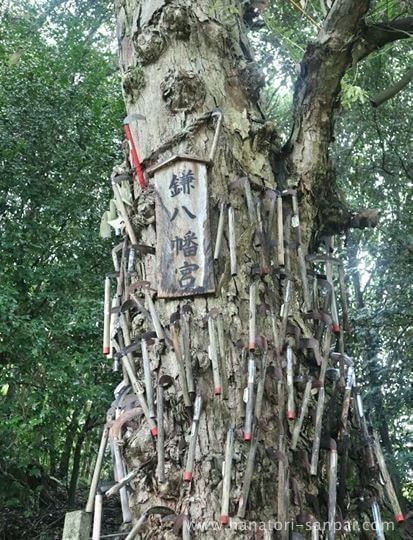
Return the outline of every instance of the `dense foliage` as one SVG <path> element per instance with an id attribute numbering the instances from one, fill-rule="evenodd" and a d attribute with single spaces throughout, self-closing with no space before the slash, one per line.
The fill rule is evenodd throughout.
<path id="1" fill-rule="evenodd" d="M 1 192 L 0 209 L 1 264 L 0 317 L 0 415 L 0 506 L 17 507 L 27 514 L 40 504 L 48 504 L 47 493 L 52 483 L 51 476 L 68 486 L 73 468 L 70 457 L 80 437 L 85 447 L 89 439 L 93 442 L 99 435 L 93 425 L 102 423 L 102 412 L 110 399 L 110 371 L 99 353 L 100 347 L 103 273 L 110 268 L 108 261 L 110 243 L 99 239 L 99 220 L 110 191 L 108 176 L 119 153 L 121 116 L 123 111 L 114 57 L 109 51 L 109 37 L 102 32 L 102 22 L 111 16 L 104 8 L 82 9 L 82 5 L 71 8 L 52 4 L 43 7 L 44 11 L 14 8 L 5 19 L 0 41 Z"/>
<path id="2" fill-rule="evenodd" d="M 411 197 L 413 173 L 410 151 L 412 94 L 406 89 L 376 109 L 368 103 L 358 101 L 342 115 L 337 132 L 336 152 L 340 183 L 352 208 L 375 207 L 380 208 L 381 216 L 379 226 L 374 230 L 361 234 L 354 231 L 346 237 L 346 252 L 351 280 L 354 354 L 358 355 L 366 400 L 374 425 L 379 432 L 389 458 L 396 461 L 404 494 L 413 500 L 413 443 L 411 426 L 413 401 L 412 311 L 413 299 L 410 280 L 413 270 L 413 207 Z M 399 44 L 382 55 L 377 55 L 355 75 L 357 86 L 368 91 L 369 95 L 375 95 L 398 80 L 408 68 L 406 44 Z"/>
<path id="3" fill-rule="evenodd" d="M 96 449 L 98 430 L 111 397 L 112 376 L 100 353 L 101 337 L 102 276 L 110 267 L 110 241 L 98 238 L 99 220 L 110 195 L 108 176 L 119 155 L 123 108 L 110 28 L 114 26 L 109 8 L 98 3 L 53 1 L 36 8 L 13 6 L 4 19 L 0 41 L 0 165 L 1 175 L 0 224 L 1 251 L 0 258 L 0 486 L 0 505 L 29 515 L 52 502 L 50 493 L 58 486 L 73 504 L 78 475 L 87 477 Z M 413 394 L 411 339 L 412 291 L 409 281 L 412 271 L 412 169 L 409 163 L 409 148 L 412 98 L 408 88 L 375 110 L 368 98 L 398 80 L 408 68 L 407 44 L 392 44 L 347 74 L 342 89 L 342 107 L 333 148 L 341 188 L 352 208 L 380 207 L 382 218 L 377 230 L 344 234 L 341 246 L 347 257 L 352 314 L 352 353 L 359 358 L 359 376 L 365 389 L 366 401 L 387 452 L 394 457 L 404 495 L 413 498 L 411 421 Z M 280 2 L 273 0 L 253 36 L 260 62 L 266 74 L 265 105 L 285 141 L 289 136 L 295 66 L 322 19 L 326 2 Z M 372 16 L 394 18 L 405 11 L 404 2 L 377 2 Z"/>

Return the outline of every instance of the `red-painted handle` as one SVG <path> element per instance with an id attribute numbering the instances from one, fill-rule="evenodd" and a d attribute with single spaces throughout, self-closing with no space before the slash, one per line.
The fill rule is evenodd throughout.
<path id="1" fill-rule="evenodd" d="M 142 190 L 146 189 L 147 185 L 139 159 L 130 128 L 128 124 L 124 124 L 124 132 L 129 144 L 132 162 L 137 178 L 139 185 Z"/>

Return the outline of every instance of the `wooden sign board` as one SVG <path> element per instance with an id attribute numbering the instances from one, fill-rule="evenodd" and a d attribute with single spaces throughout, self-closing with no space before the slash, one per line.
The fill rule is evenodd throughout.
<path id="1" fill-rule="evenodd" d="M 207 162 L 190 156 L 175 156 L 147 172 L 154 177 L 156 197 L 156 232 L 157 238 L 156 249 L 158 298 L 184 297 L 215 292 L 212 249 L 209 230 L 208 205 Z"/>

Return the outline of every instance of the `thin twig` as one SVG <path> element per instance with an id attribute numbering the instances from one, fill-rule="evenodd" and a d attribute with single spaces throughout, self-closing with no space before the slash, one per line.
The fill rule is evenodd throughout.
<path id="1" fill-rule="evenodd" d="M 321 30 L 321 26 L 302 8 L 300 4 L 296 3 L 295 0 L 288 0 L 295 8 L 296 10 L 300 12 L 315 26 L 320 30 Z"/>

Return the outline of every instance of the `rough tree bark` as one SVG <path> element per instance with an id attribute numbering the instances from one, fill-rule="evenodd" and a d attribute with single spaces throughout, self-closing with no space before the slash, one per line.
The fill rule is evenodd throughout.
<path id="1" fill-rule="evenodd" d="M 219 522 L 222 481 L 222 467 L 227 429 L 234 424 L 235 434 L 229 513 L 235 521 L 250 444 L 242 439 L 245 408 L 242 395 L 247 384 L 249 292 L 252 281 L 257 285 L 257 336 L 264 336 L 270 345 L 261 417 L 255 426 L 254 440 L 258 441 L 253 479 L 245 518 L 247 522 L 307 519 L 327 520 L 326 483 L 327 454 L 321 453 L 319 475 L 310 477 L 308 457 L 311 452 L 312 421 L 306 422 L 305 433 L 294 453 L 288 449 L 291 431 L 286 415 L 284 343 L 276 345 L 280 335 L 279 321 L 274 326 L 271 315 L 279 315 L 285 284 L 273 263 L 269 272 L 263 271 L 262 249 L 256 235 L 257 219 L 251 223 L 243 190 L 230 187 L 234 178 L 250 177 L 254 199 L 269 189 L 298 187 L 304 246 L 315 246 L 320 231 L 335 232 L 350 224 L 353 216 L 336 194 L 333 169 L 328 154 L 341 79 L 353 59 L 354 46 L 366 30 L 361 21 L 369 6 L 368 0 L 335 0 L 316 42 L 310 45 L 303 60 L 295 94 L 294 132 L 285 148 L 279 149 L 275 127 L 265 119 L 258 102 L 263 79 L 254 62 L 243 18 L 248 3 L 237 0 L 118 0 L 117 10 L 120 59 L 127 114 L 139 113 L 147 119 L 131 126 L 144 167 L 151 167 L 178 153 L 206 157 L 213 138 L 213 122 L 202 122 L 182 136 L 176 135 L 218 106 L 225 118 L 218 151 L 208 179 L 211 238 L 215 239 L 221 202 L 230 203 L 235 210 L 238 274 L 231 277 L 227 232 L 219 260 L 215 263 L 216 294 L 176 300 L 156 299 L 156 308 L 168 337 L 170 316 L 188 303 L 192 309 L 190 324 L 192 366 L 203 398 L 193 480 L 189 485 L 182 480 L 190 430 L 190 415 L 184 405 L 175 352 L 167 340 L 150 348 L 153 383 L 165 374 L 173 377 L 175 384 L 166 392 L 165 419 L 166 483 L 157 482 L 154 446 L 146 421 L 140 422 L 124 448 L 129 467 L 142 467 L 134 482 L 133 512 L 136 518 L 145 510 L 156 505 L 168 506 L 178 515 L 189 515 L 193 524 Z M 146 190 L 138 193 L 133 206 L 132 221 L 139 244 L 156 246 L 155 193 L 151 182 Z M 218 353 L 223 369 L 223 396 L 214 396 L 212 372 L 209 357 L 208 313 L 213 315 L 218 337 Z M 296 259 L 292 258 L 294 293 L 290 322 L 308 337 L 312 330 L 302 318 L 301 284 Z M 146 280 L 156 287 L 155 258 L 150 252 L 137 261 L 135 279 Z M 197 535 L 203 538 L 252 538 L 251 530 L 244 533 L 241 525 L 238 529 L 207 530 Z M 144 532 L 146 538 L 174 538 L 170 524 L 153 519 Z M 128 313 L 134 337 L 151 330 L 144 316 L 132 310 Z M 297 351 L 296 375 L 305 375 L 308 369 L 301 353 Z M 355 487 L 339 518 L 357 512 L 357 506 L 349 502 L 357 491 Z M 255 353 L 258 379 L 263 376 L 261 349 Z M 262 198 L 263 213 L 268 220 L 268 201 Z M 271 538 L 271 532 L 257 532 L 255 538 Z M 143 378 L 140 364 L 136 364 L 138 375 Z M 115 172 L 124 173 L 127 162 Z M 301 403 L 301 389 L 296 403 Z M 288 538 L 285 530 L 279 537 Z"/>

